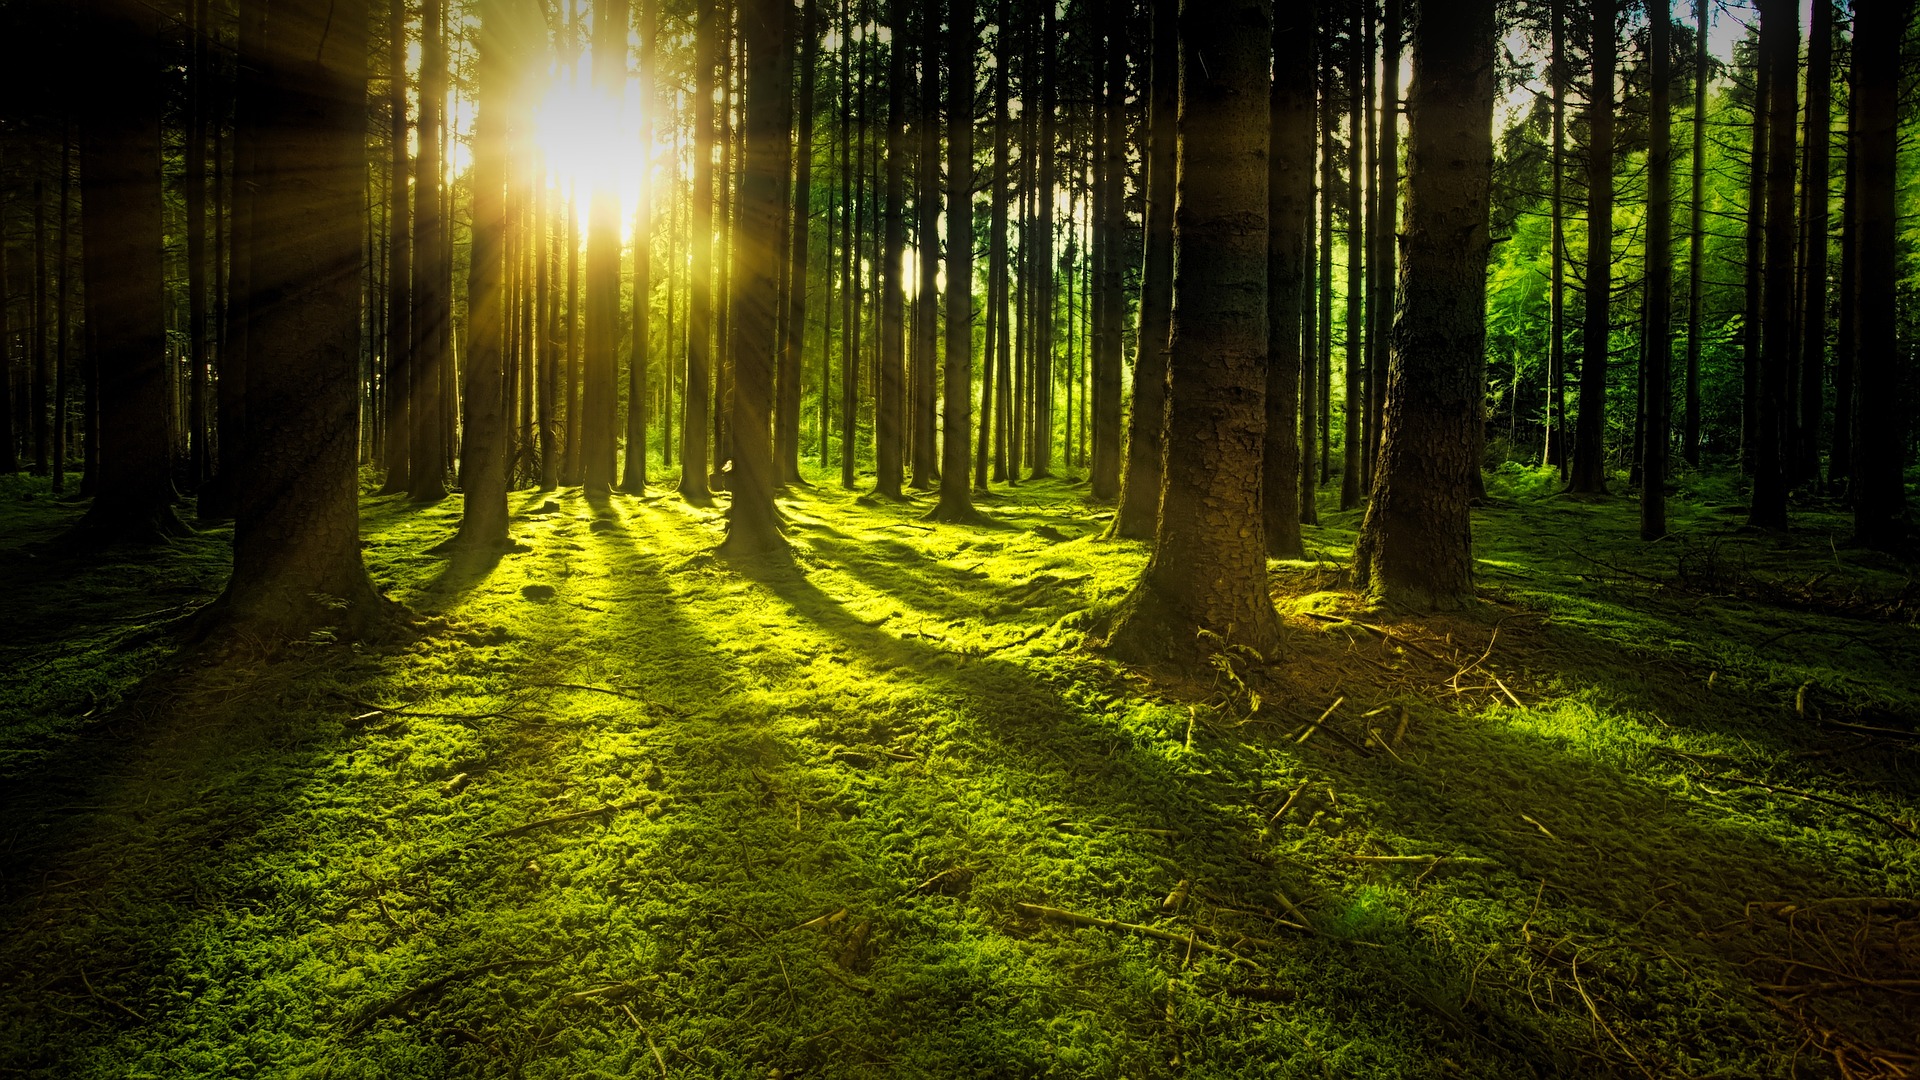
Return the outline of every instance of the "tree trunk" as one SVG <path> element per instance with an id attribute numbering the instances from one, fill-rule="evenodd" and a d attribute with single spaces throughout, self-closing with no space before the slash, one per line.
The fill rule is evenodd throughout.
<path id="1" fill-rule="evenodd" d="M 1578 415 L 1568 491 L 1603 495 L 1607 490 L 1605 447 L 1607 380 L 1611 328 L 1614 89 L 1616 49 L 1615 0 L 1594 0 L 1592 7 L 1592 79 L 1587 110 L 1589 127 L 1588 168 L 1588 229 L 1585 310 Z"/>
<path id="2" fill-rule="evenodd" d="M 691 277 L 688 316 L 688 348 L 683 403 L 680 494 L 687 501 L 702 505 L 711 500 L 706 422 L 710 407 L 713 277 L 713 212 L 715 193 L 712 157 L 714 131 L 714 82 L 722 15 L 717 9 L 719 0 L 697 0 L 695 78 L 697 91 L 693 96 L 693 158 L 691 204 Z"/>
<path id="3" fill-rule="evenodd" d="M 639 196 L 631 239 L 634 256 L 634 291 L 630 323 L 631 347 L 628 371 L 627 417 L 621 491 L 634 494 L 644 493 L 647 483 L 648 392 L 651 362 L 650 320 L 652 284 L 651 263 L 652 205 L 651 176 L 639 176 Z M 640 0 L 639 17 L 643 48 L 639 78 L 639 95 L 645 115 L 640 132 L 640 144 L 650 155 L 654 140 L 655 67 L 658 59 L 659 20 L 656 0 Z"/>
<path id="4" fill-rule="evenodd" d="M 1792 366 L 1794 297 L 1794 204 L 1797 157 L 1793 154 L 1798 106 L 1798 9 L 1795 0 L 1761 0 L 1760 49 L 1769 56 L 1768 157 L 1766 199 L 1767 229 L 1762 303 L 1760 393 L 1757 401 L 1753 496 L 1747 524 L 1759 529 L 1783 529 L 1787 527 L 1785 449 L 1792 418 L 1786 411 L 1788 377 Z"/>
<path id="5" fill-rule="evenodd" d="M 1122 496 L 1111 531 L 1112 536 L 1146 540 L 1153 537 L 1158 517 L 1167 373 L 1167 344 L 1172 308 L 1175 139 L 1178 105 L 1178 0 L 1154 0 L 1146 172 L 1146 213 L 1139 314 Z"/>
<path id="6" fill-rule="evenodd" d="M 1182 0 L 1178 179 L 1174 228 L 1176 278 L 1169 348 L 1170 381 L 1162 503 L 1152 555 L 1140 580 L 1121 608 L 1107 646 L 1120 659 L 1191 674 L 1232 644 L 1269 655 L 1279 641 L 1278 619 L 1268 592 L 1261 501 L 1261 446 L 1264 438 L 1267 268 L 1266 192 L 1267 88 L 1271 40 L 1266 6 L 1253 0 Z"/>
<path id="7" fill-rule="evenodd" d="M 1853 492 L 1857 543 L 1884 550 L 1895 550 L 1906 539 L 1904 475 L 1907 453 L 1907 419 L 1899 401 L 1903 358 L 1898 349 L 1896 296 L 1898 265 L 1897 165 L 1901 47 L 1912 14 L 1911 0 L 1856 0 L 1850 131 L 1857 164 L 1858 188 L 1848 187 L 1848 199 L 1857 201 L 1859 263 L 1856 280 L 1857 362 L 1857 409 Z"/>
<path id="8" fill-rule="evenodd" d="M 810 245 L 815 92 L 819 54 L 818 0 L 802 0 L 799 104 L 797 110 L 798 132 L 792 194 L 786 319 L 782 327 L 776 407 L 776 480 L 794 485 L 803 482 L 798 463 L 799 458 L 803 349 L 807 304 L 807 271 Z"/>
<path id="9" fill-rule="evenodd" d="M 917 490 L 931 490 L 936 479 L 935 380 L 934 366 L 937 348 L 937 270 L 939 249 L 938 226 L 940 211 L 939 184 L 939 0 L 921 0 L 921 70 L 920 133 L 916 203 L 918 222 L 916 232 L 916 261 L 920 277 L 914 321 L 914 348 L 911 487 Z"/>
<path id="10" fill-rule="evenodd" d="M 120 73 L 115 79 L 86 81 L 82 134 L 82 215 L 86 312 L 90 335 L 89 362 L 97 366 L 98 472 L 93 503 L 77 529 L 81 536 L 102 542 L 148 542 L 187 532 L 174 513 L 167 415 L 164 406 L 168 375 L 163 296 L 161 114 L 163 105 L 158 50 L 158 15 L 137 0 L 89 0 L 90 57 L 100 70 Z M 359 262 L 357 251 L 344 265 L 356 268 Z"/>
<path id="11" fill-rule="evenodd" d="M 1104 190 L 1096 205 L 1096 228 L 1105 239 L 1102 256 L 1096 264 L 1095 288 L 1101 298 L 1096 328 L 1090 400 L 1092 437 L 1091 495 L 1097 499 L 1113 499 L 1121 493 L 1122 327 L 1126 307 L 1123 288 L 1122 256 L 1125 248 L 1126 102 L 1127 82 L 1125 8 L 1107 21 L 1105 73 L 1103 159 L 1096 175 Z"/>
<path id="12" fill-rule="evenodd" d="M 69 245 L 71 233 L 70 211 L 72 182 L 71 135 L 63 121 L 59 143 L 59 194 L 57 226 L 58 234 L 57 258 L 58 282 L 55 304 L 55 351 L 51 491 L 56 494 L 64 493 L 68 445 L 69 385 L 69 319 L 71 272 Z"/>
<path id="13" fill-rule="evenodd" d="M 1345 362 L 1343 456 L 1340 508 L 1345 511 L 1359 506 L 1363 495 L 1364 464 L 1365 390 L 1363 270 L 1364 229 L 1362 200 L 1366 182 L 1363 166 L 1363 121 L 1368 106 L 1364 96 L 1363 68 L 1369 59 L 1362 49 L 1362 23 L 1368 18 L 1367 3 L 1354 3 L 1348 30 L 1348 114 L 1347 283 L 1345 322 Z"/>
<path id="14" fill-rule="evenodd" d="M 1042 3 L 1041 30 L 1035 47 L 1041 54 L 1041 74 L 1039 90 L 1037 165 L 1038 219 L 1037 226 L 1039 253 L 1033 264 L 1037 279 L 1034 318 L 1038 336 L 1034 348 L 1034 367 L 1031 375 L 1032 415 L 1028 458 L 1032 463 L 1030 478 L 1050 478 L 1053 458 L 1053 422 L 1054 351 L 1056 342 L 1055 305 L 1054 213 L 1057 182 L 1056 170 L 1057 50 L 1054 5 Z"/>
<path id="15" fill-rule="evenodd" d="M 858 349 L 860 318 L 859 252 L 862 191 L 860 178 L 864 146 L 863 132 L 864 106 L 860 68 L 851 61 L 845 68 L 848 103 L 842 148 L 842 194 L 845 201 L 842 218 L 842 298 L 844 303 L 842 337 L 840 469 L 842 487 L 850 489 L 855 486 L 859 372 Z M 851 34 L 843 35 L 842 55 L 853 56 L 855 49 Z"/>
<path id="16" fill-rule="evenodd" d="M 261 80 L 258 124 L 248 131 L 257 140 L 251 287 L 254 291 L 246 409 L 251 429 L 241 482 L 245 491 L 235 521 L 233 572 L 209 628 L 238 642 L 298 640 L 324 628 L 345 639 L 376 635 L 393 617 L 394 607 L 375 592 L 360 554 L 356 462 L 361 293 L 357 270 L 361 249 L 368 22 L 367 0 L 287 0 L 269 11 L 258 51 L 242 55 Z"/>
<path id="17" fill-rule="evenodd" d="M 1854 475 L 1854 420 L 1856 413 L 1855 387 L 1858 358 L 1858 310 L 1855 300 L 1858 291 L 1859 241 L 1858 201 L 1853 194 L 1859 181 L 1856 141 L 1849 136 L 1845 150 L 1846 156 L 1839 289 L 1839 320 L 1836 334 L 1834 364 L 1833 444 L 1828 469 L 1829 484 L 1845 492 Z"/>
<path id="18" fill-rule="evenodd" d="M 1806 82 L 1805 173 L 1802 183 L 1802 228 L 1806 238 L 1800 296 L 1799 414 L 1790 477 L 1798 484 L 1819 480 L 1820 430 L 1825 411 L 1824 386 L 1826 364 L 1828 247 L 1829 243 L 1830 116 L 1833 36 L 1833 0 L 1813 0 Z"/>
<path id="19" fill-rule="evenodd" d="M 463 516 L 453 546 L 493 551 L 508 548 L 506 429 L 502 391 L 507 348 L 507 288 L 506 235 L 508 227 L 506 192 L 510 170 L 508 99 L 518 90 L 521 65 L 520 43 L 531 36 L 529 0 L 488 0 L 480 27 L 476 124 L 472 176 L 472 238 L 469 268 L 467 351 L 464 367 L 460 480 L 464 495 Z"/>
<path id="20" fill-rule="evenodd" d="M 907 61 L 908 36 L 906 14 L 910 0 L 889 0 L 888 126 L 886 148 L 885 235 L 883 249 L 879 377 L 876 392 L 876 494 L 889 499 L 902 498 L 905 355 L 905 300 L 904 277 L 905 219 L 905 130 L 908 68 Z"/>
<path id="21" fill-rule="evenodd" d="M 1333 300 L 1334 274 L 1333 250 L 1335 189 L 1337 184 L 1336 140 L 1339 118 L 1332 92 L 1335 85 L 1334 21 L 1330 5 L 1321 21 L 1320 38 L 1322 43 L 1320 68 L 1321 98 L 1324 103 L 1321 131 L 1321 195 L 1319 233 L 1319 339 L 1317 343 L 1317 431 L 1309 431 L 1309 437 L 1318 440 L 1319 481 L 1322 486 L 1331 483 L 1333 448 L 1331 443 Z"/>
<path id="22" fill-rule="evenodd" d="M 996 418 L 996 394 L 1005 396 L 1004 349 L 1006 339 L 1008 256 L 1006 237 L 1008 225 L 1008 144 L 1007 121 L 1009 94 L 1007 68 L 1014 51 L 1009 46 L 1011 0 L 1000 0 L 995 18 L 997 46 L 993 77 L 994 95 L 993 119 L 994 151 L 990 187 L 989 261 L 984 362 L 982 368 L 978 448 L 974 467 L 975 483 L 982 492 L 987 489 L 989 475 L 989 451 L 993 449 L 993 478 L 1006 481 L 1004 409 Z M 997 426 L 1000 436 L 998 443 L 993 438 Z"/>
<path id="23" fill-rule="evenodd" d="M 1566 160 L 1565 107 L 1567 72 L 1564 0 L 1552 0 L 1552 31 L 1551 83 L 1552 91 L 1552 128 L 1551 258 L 1548 395 L 1548 406 L 1544 437 L 1543 463 L 1558 468 L 1563 483 L 1568 480 L 1570 460 L 1566 444 L 1566 361 L 1565 274 L 1566 252 L 1565 219 L 1565 164 Z"/>
<path id="24" fill-rule="evenodd" d="M 1370 220 L 1370 287 L 1368 304 L 1370 343 L 1370 428 L 1376 441 L 1369 448 L 1376 462 L 1383 426 L 1389 330 L 1395 315 L 1396 272 L 1400 175 L 1400 145 L 1398 123 L 1400 108 L 1400 68 L 1405 30 L 1402 0 L 1386 0 L 1382 43 L 1380 125 L 1376 209 Z"/>
<path id="25" fill-rule="evenodd" d="M 1767 49 L 1757 49 L 1750 141 L 1750 164 L 1747 187 L 1742 330 L 1742 383 L 1741 461 L 1743 472 L 1753 474 L 1759 440 L 1759 413 L 1761 392 L 1763 300 L 1767 210 L 1768 116 L 1772 61 Z"/>
<path id="26" fill-rule="evenodd" d="M 775 475 L 771 439 L 777 267 L 781 210 L 781 146 L 791 138 L 782 120 L 781 98 L 790 94 L 790 87 L 779 80 L 782 53 L 790 48 L 786 0 L 746 0 L 740 15 L 745 61 L 742 171 L 734 230 L 736 301 L 731 320 L 735 366 L 730 432 L 733 448 L 727 535 L 719 552 L 733 558 L 786 550 L 774 502 Z"/>
<path id="27" fill-rule="evenodd" d="M 443 0 L 421 0 L 421 52 L 418 121 L 418 140 L 413 219 L 415 243 L 411 316 L 413 385 L 410 440 L 409 497 L 416 502 L 436 502 L 445 497 L 445 435 L 441 428 L 444 405 L 441 389 L 448 372 L 451 299 L 447 285 L 451 272 L 443 253 L 448 235 L 442 214 L 443 182 L 442 136 L 447 85 L 447 60 Z M 549 420 L 545 456 L 551 461 L 559 456 L 551 450 L 552 426 Z"/>
<path id="28" fill-rule="evenodd" d="M 1316 4 L 1304 3 L 1276 8 L 1272 40 L 1274 78 L 1270 94 L 1267 280 L 1268 347 L 1262 501 L 1267 554 L 1291 560 L 1304 557 L 1300 515 L 1298 402 L 1300 397 L 1303 308 L 1310 305 L 1306 285 L 1310 277 L 1307 259 L 1313 216 L 1313 177 L 1315 164 L 1314 75 L 1312 42 Z"/>
<path id="29" fill-rule="evenodd" d="M 614 188 L 614 176 L 597 177 L 590 194 L 586 276 L 583 411 L 583 487 L 589 498 L 607 494 L 615 481 L 617 404 L 616 353 L 619 323 L 621 245 L 618 192 Z M 628 0 L 597 0 L 592 43 L 592 92 L 603 100 L 617 102 L 625 92 L 628 15 Z"/>
<path id="30" fill-rule="evenodd" d="M 1709 0 L 1694 0 L 1698 22 L 1692 91 L 1693 95 L 1688 316 L 1682 442 L 1682 459 L 1691 467 L 1699 467 L 1701 438 L 1700 407 L 1700 369 L 1702 354 L 1703 293 L 1705 277 L 1704 229 L 1707 89 L 1709 66 L 1708 46 Z"/>
<path id="31" fill-rule="evenodd" d="M 1672 263 L 1671 32 L 1670 0 L 1653 0 L 1649 3 L 1651 67 L 1651 84 L 1646 241 L 1644 424 L 1640 533 L 1642 540 L 1659 540 L 1667 534 L 1665 495 L 1670 440 Z"/>
<path id="32" fill-rule="evenodd" d="M 939 500 L 927 519 L 952 523 L 978 522 L 981 516 L 971 503 L 968 448 L 971 425 L 973 294 L 973 142 L 975 71 L 974 0 L 950 0 L 948 46 L 948 162 L 946 200 L 946 313 L 943 376 L 943 429 Z"/>
<path id="33" fill-rule="evenodd" d="M 1356 551 L 1356 576 L 1376 602 L 1412 609 L 1458 608 L 1473 596 L 1470 499 L 1477 464 L 1473 434 L 1481 406 L 1491 179 L 1495 29 L 1493 0 L 1451 0 L 1442 10 L 1437 4 L 1421 13 L 1413 38 L 1413 81 L 1408 106 L 1410 120 L 1407 227 L 1401 305 L 1394 327 L 1382 455 Z"/>
<path id="34" fill-rule="evenodd" d="M 1301 331 L 1298 343 L 1300 362 L 1297 492 L 1298 523 L 1318 526 L 1317 505 L 1319 459 L 1317 437 L 1320 402 L 1321 282 L 1324 234 L 1320 227 L 1326 196 L 1319 165 L 1311 159 L 1315 149 L 1324 146 L 1326 109 L 1320 103 L 1323 6 L 1317 2 L 1306 30 L 1305 61 L 1308 72 L 1306 109 L 1309 134 L 1308 218 L 1305 222 Z"/>
<path id="35" fill-rule="evenodd" d="M 402 493 L 411 490 L 411 404 L 415 395 L 411 352 L 412 340 L 410 296 L 412 245 L 408 184 L 409 159 L 407 133 L 406 23 L 405 0 L 389 0 L 389 142 L 391 177 L 388 204 L 388 259 L 386 339 L 385 425 L 384 444 L 387 474 L 380 494 Z"/>

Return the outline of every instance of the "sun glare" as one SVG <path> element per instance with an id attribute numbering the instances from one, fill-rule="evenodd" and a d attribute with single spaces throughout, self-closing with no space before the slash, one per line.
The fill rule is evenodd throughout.
<path id="1" fill-rule="evenodd" d="M 625 218 L 636 212 L 641 185 L 659 182 L 658 170 L 668 157 L 657 142 L 651 145 L 644 144 L 641 129 L 644 120 L 637 81 L 629 78 L 621 101 L 593 89 L 584 72 L 557 71 L 534 109 L 534 140 L 548 184 L 558 191 L 574 190 L 583 199 L 596 189 L 611 188 L 619 192 Z"/>

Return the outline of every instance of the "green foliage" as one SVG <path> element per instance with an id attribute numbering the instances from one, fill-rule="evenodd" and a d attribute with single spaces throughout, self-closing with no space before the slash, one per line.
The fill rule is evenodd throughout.
<path id="1" fill-rule="evenodd" d="M 797 565 L 737 572 L 712 560 L 720 518 L 669 498 L 516 495 L 517 551 L 490 565 L 428 555 L 459 509 L 367 501 L 368 560 L 384 589 L 436 621 L 391 648 L 301 647 L 275 663 L 207 657 L 171 672 L 160 612 L 215 590 L 226 537 L 209 531 L 166 550 L 78 563 L 36 547 L 75 514 L 24 480 L 5 490 L 6 584 L 19 612 L 0 691 L 8 847 L 0 971 L 0 1067 L 41 1076 L 1472 1076 L 1809 1074 L 1825 1064 L 1757 985 L 1810 978 L 1775 962 L 1815 929 L 1749 905 L 1920 893 L 1916 816 L 1910 742 L 1839 726 L 1894 728 L 1920 711 L 1913 598 L 1900 567 L 1827 544 L 1843 523 L 1819 516 L 1792 539 L 1733 535 L 1730 485 L 1700 478 L 1673 498 L 1676 541 L 1639 546 L 1630 505 L 1562 498 L 1543 472 L 1508 469 L 1475 521 L 1486 604 L 1463 616 L 1378 624 L 1338 571 L 1358 516 L 1325 508 L 1306 562 L 1273 564 L 1288 639 L 1279 657 L 1225 654 L 1188 687 L 1155 687 L 1078 649 L 1087 610 L 1123 596 L 1144 561 L 1140 545 L 1108 541 L 1072 486 L 1032 484 L 986 501 L 1000 528 L 923 526 L 914 510 L 813 486 L 782 500 Z M 1863 1045 L 1915 1053 L 1901 995 L 1864 988 L 1786 1003 Z M 1920 960 L 1865 919 L 1855 975 L 1912 979 Z M 1155 928 L 1167 938 L 1034 916 L 1024 903 Z M 1835 799 L 1874 816 L 1734 782 L 1730 775 Z"/>

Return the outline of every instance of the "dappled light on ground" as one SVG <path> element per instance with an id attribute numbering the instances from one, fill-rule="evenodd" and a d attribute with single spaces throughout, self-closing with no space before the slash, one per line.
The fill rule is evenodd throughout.
<path id="1" fill-rule="evenodd" d="M 421 637 L 383 650 L 311 642 L 276 662 L 163 673 L 166 622 L 217 588 L 221 536 L 207 533 L 136 570 L 105 562 L 69 580 L 9 569 L 28 627 L 7 655 L 0 749 L 7 799 L 0 1065 L 42 1075 L 1283 1076 L 1812 1075 L 1839 1062 L 1861 1076 L 1920 1066 L 1911 1020 L 1917 952 L 1914 595 L 1896 565 L 1828 544 L 1817 523 L 1790 539 L 1738 537 L 1709 486 L 1675 500 L 1676 539 L 1635 553 L 1631 504 L 1570 501 L 1516 472 L 1475 516 L 1483 603 L 1443 619 L 1364 610 L 1339 573 L 1357 521 L 1327 510 L 1303 561 L 1272 566 L 1286 637 L 1277 657 L 1228 652 L 1180 686 L 1153 685 L 1081 648 L 1145 561 L 1141 545 L 1108 541 L 1078 488 L 1046 482 L 981 502 L 996 530 L 927 525 L 919 508 L 806 487 L 782 499 L 793 563 L 739 568 L 714 559 L 723 514 L 662 495 L 589 503 L 575 492 L 514 494 L 512 533 L 525 549 L 469 564 L 426 553 L 458 520 L 458 504 L 366 503 L 367 558 L 377 582 L 428 619 Z M 30 555 L 63 515 L 39 500 L 17 513 L 3 542 Z"/>

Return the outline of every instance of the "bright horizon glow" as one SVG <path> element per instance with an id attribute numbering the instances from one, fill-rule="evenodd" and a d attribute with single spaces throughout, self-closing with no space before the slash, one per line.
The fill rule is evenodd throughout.
<path id="1" fill-rule="evenodd" d="M 656 167 L 671 148 L 656 142 L 643 147 L 640 132 L 642 116 L 638 80 L 628 77 L 622 99 L 617 101 L 595 90 L 586 71 L 556 70 L 533 109 L 534 140 L 549 187 L 560 192 L 571 190 L 584 200 L 594 190 L 611 187 L 620 194 L 623 221 L 637 212 L 641 185 L 660 182 Z"/>

